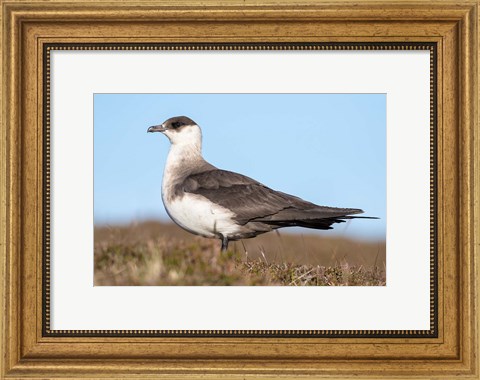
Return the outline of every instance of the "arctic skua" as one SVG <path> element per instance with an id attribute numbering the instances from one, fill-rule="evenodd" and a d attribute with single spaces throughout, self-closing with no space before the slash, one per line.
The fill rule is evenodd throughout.
<path id="1" fill-rule="evenodd" d="M 238 173 L 219 169 L 202 158 L 202 135 L 200 127 L 191 119 L 185 116 L 171 117 L 161 124 L 149 127 L 147 132 L 161 132 L 169 139 L 171 144 L 164 171 L 162 186 L 162 198 L 166 211 L 173 221 L 184 229 L 194 234 L 209 238 L 219 238 L 222 243 L 222 251 L 226 250 L 230 241 L 249 238 L 280 228 L 295 226 L 323 230 L 332 229 L 333 224 L 356 218 L 372 218 L 354 215 L 363 213 L 363 210 L 355 208 L 342 208 L 322 206 L 306 201 L 298 197 L 274 190 L 253 179 Z"/>

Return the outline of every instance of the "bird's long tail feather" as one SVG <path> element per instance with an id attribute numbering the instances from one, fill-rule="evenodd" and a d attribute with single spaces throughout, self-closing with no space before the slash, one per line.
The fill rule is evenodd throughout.
<path id="1" fill-rule="evenodd" d="M 336 223 L 343 223 L 347 220 L 354 219 L 379 219 L 378 217 L 358 216 L 351 216 L 347 215 L 345 216 L 335 217 L 315 219 L 303 219 L 283 220 L 279 220 L 265 221 L 263 222 L 280 228 L 281 227 L 291 227 L 295 226 L 314 229 L 319 229 L 324 230 L 333 229 L 332 225 Z"/>

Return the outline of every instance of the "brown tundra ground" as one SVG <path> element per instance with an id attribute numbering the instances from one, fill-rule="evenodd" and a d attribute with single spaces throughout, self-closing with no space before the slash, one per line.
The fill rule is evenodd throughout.
<path id="1" fill-rule="evenodd" d="M 145 222 L 119 226 L 107 226 L 95 227 L 94 256 L 95 254 L 94 279 L 96 286 L 111 286 L 206 285 L 220 286 L 231 285 L 280 285 L 303 286 L 307 285 L 328 286 L 382 286 L 386 284 L 385 272 L 386 252 L 385 241 L 363 241 L 337 237 L 328 237 L 328 231 L 320 236 L 308 230 L 302 230 L 302 234 L 280 230 L 279 234 L 273 232 L 250 239 L 231 243 L 227 253 L 220 253 L 220 241 L 198 237 L 190 234 L 173 224 L 154 222 Z"/>

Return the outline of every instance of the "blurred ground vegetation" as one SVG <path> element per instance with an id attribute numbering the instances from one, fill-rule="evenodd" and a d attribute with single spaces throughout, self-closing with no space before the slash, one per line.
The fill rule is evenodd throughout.
<path id="1" fill-rule="evenodd" d="M 231 243 L 228 252 L 220 253 L 220 241 L 193 236 L 173 224 L 154 222 L 145 222 L 121 226 L 103 226 L 95 228 L 94 259 L 94 279 L 96 286 L 109 285 L 137 286 L 178 285 L 186 286 L 197 285 L 223 286 L 230 285 L 345 286 L 382 286 L 386 284 L 385 271 L 385 241 L 359 241 L 334 236 L 328 237 L 317 235 L 304 230 L 308 234 L 288 234 L 284 232 L 264 234 L 255 238 Z"/>

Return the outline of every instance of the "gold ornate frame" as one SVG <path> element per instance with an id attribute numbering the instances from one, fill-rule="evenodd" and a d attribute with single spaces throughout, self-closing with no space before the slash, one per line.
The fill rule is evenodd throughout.
<path id="1" fill-rule="evenodd" d="M 65 2 L 33 0 L 29 1 L 2 1 L 2 64 L 1 207 L 2 287 L 2 377 L 139 377 L 183 375 L 227 376 L 232 375 L 379 377 L 408 376 L 478 378 L 477 293 L 479 281 L 475 258 L 478 253 L 479 201 L 478 70 L 478 1 L 444 2 L 311 2 L 307 3 L 253 2 L 205 2 L 129 1 L 118 3 L 87 1 Z M 45 53 L 51 44 L 124 44 L 265 43 L 347 43 L 367 44 L 388 42 L 433 44 L 436 49 L 436 106 L 437 122 L 435 172 L 437 211 L 437 331 L 424 337 L 394 336 L 303 336 L 190 336 L 170 335 L 142 337 L 133 335 L 120 337 L 73 334 L 46 334 L 42 310 L 49 300 L 43 289 L 48 285 L 48 276 L 41 276 L 49 258 L 43 256 L 44 230 L 48 225 L 42 204 L 45 194 L 45 160 L 48 156 L 48 139 L 44 140 L 43 125 L 48 115 L 47 98 L 44 93 Z"/>

